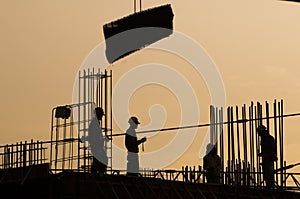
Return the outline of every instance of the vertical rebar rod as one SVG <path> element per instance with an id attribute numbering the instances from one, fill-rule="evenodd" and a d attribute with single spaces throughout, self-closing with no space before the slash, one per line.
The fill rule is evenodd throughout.
<path id="1" fill-rule="evenodd" d="M 9 166 L 9 161 L 8 161 L 10 154 L 9 156 L 8 150 L 8 146 L 5 146 L 4 149 L 4 155 L 2 157 L 2 162 L 1 169 L 6 169 L 7 167 L 8 164 Z"/>
<path id="2" fill-rule="evenodd" d="M 71 141 L 71 142 L 69 146 L 69 156 L 72 157 L 72 158 L 69 165 L 69 169 L 73 169 L 74 153 L 74 141 Z M 73 109 L 72 109 L 70 121 L 71 125 L 70 126 L 70 138 L 74 139 L 72 138 L 74 138 L 73 125 Z"/>
<path id="3" fill-rule="evenodd" d="M 81 125 L 80 121 L 81 117 L 80 114 L 81 114 L 80 110 L 81 104 L 81 73 L 79 70 L 78 77 L 78 111 L 77 109 L 78 113 L 78 119 L 77 123 L 78 139 L 80 139 L 80 135 L 81 131 L 80 133 Z M 77 144 L 77 153 L 78 157 L 77 162 L 77 169 L 79 173 L 80 170 L 80 156 L 81 152 L 80 147 L 80 141 L 78 141 Z"/>
<path id="4" fill-rule="evenodd" d="M 213 114 L 214 118 L 213 132 L 215 133 L 213 134 L 214 140 L 214 144 L 217 148 L 217 144 L 218 136 L 217 138 L 218 133 L 217 124 L 218 120 L 217 119 L 218 108 L 216 107 L 215 106 Z"/>
<path id="5" fill-rule="evenodd" d="M 93 76 L 92 74 L 92 79 L 91 83 L 93 84 L 91 84 L 92 88 L 91 89 L 92 99 L 91 99 L 93 103 L 95 100 L 94 95 L 94 91 L 95 85 L 94 87 L 95 81 L 95 76 L 96 78 L 94 67 L 92 70 Z"/>
<path id="6" fill-rule="evenodd" d="M 38 157 L 37 155 L 38 151 L 38 144 L 37 146 L 38 140 L 35 144 L 34 142 L 34 149 L 33 153 L 34 157 L 34 164 L 33 162 L 34 166 L 36 164 L 38 164 L 37 156 Z"/>
<path id="7" fill-rule="evenodd" d="M 231 167 L 232 166 L 231 170 L 233 174 L 234 174 L 235 168 L 236 168 L 235 165 L 235 142 L 234 129 L 234 125 L 233 120 L 234 122 L 233 113 L 233 107 L 230 108 L 231 125 L 231 143 L 232 147 L 231 145 L 232 159 L 232 163 Z M 235 175 L 233 175 L 233 178 L 231 179 L 235 179 Z"/>
<path id="8" fill-rule="evenodd" d="M 43 144 L 41 141 L 40 145 L 41 151 L 40 152 L 40 156 L 41 164 L 44 163 L 44 159 L 45 155 L 44 156 L 43 151 L 45 151 L 43 148 Z"/>
<path id="9" fill-rule="evenodd" d="M 227 182 L 228 182 L 229 185 L 231 181 L 231 151 L 230 149 L 231 145 L 230 138 L 231 140 L 230 132 L 231 128 L 230 127 L 230 119 L 231 121 L 230 113 L 230 107 L 228 107 L 227 110 L 227 128 L 228 134 L 227 141 L 228 145 L 227 147 L 228 151 L 227 158 L 228 156 L 227 165 L 228 173 L 229 173 Z"/>
<path id="10" fill-rule="evenodd" d="M 85 133 L 85 137 L 87 137 L 89 136 L 89 132 L 88 130 L 90 122 L 92 102 L 91 97 L 92 94 L 91 89 L 92 71 L 89 68 L 88 70 L 87 81 L 87 93 L 84 94 L 87 95 L 87 103 L 88 103 L 86 115 L 87 115 L 86 118 L 88 120 L 84 121 L 86 122 L 86 127 L 87 127 L 84 132 Z M 85 172 L 89 172 L 89 167 L 88 169 L 89 161 L 89 152 L 88 148 L 90 144 L 89 141 L 89 139 L 87 139 L 88 141 L 86 142 L 85 159 L 85 165 L 84 163 Z"/>
<path id="11" fill-rule="evenodd" d="M 282 168 L 283 165 L 281 159 L 282 161 L 281 146 L 281 117 L 280 119 L 281 115 L 281 109 L 280 100 L 278 103 L 278 111 L 279 115 L 278 113 L 279 119 L 278 123 L 279 133 L 279 154 L 280 152 L 279 159 L 279 164 L 280 166 L 278 167 Z M 283 188 L 283 174 L 281 170 L 280 173 L 280 187 Z"/>
<path id="12" fill-rule="evenodd" d="M 270 111 L 269 104 L 266 100 L 265 104 L 266 108 L 266 121 L 267 129 L 270 135 L 271 135 L 270 119 Z"/>
<path id="13" fill-rule="evenodd" d="M 20 141 L 19 146 L 16 150 L 16 153 L 20 154 L 19 155 L 19 167 L 22 167 L 23 166 L 23 162 L 22 158 L 23 156 L 22 151 L 23 143 L 21 142 Z M 13 146 L 12 149 L 13 151 Z M 13 156 L 12 157 L 13 159 Z"/>
<path id="14" fill-rule="evenodd" d="M 107 100 L 108 91 L 107 86 L 108 88 L 107 81 L 107 70 L 105 70 L 105 74 L 104 85 L 105 83 L 104 88 L 104 92 L 105 94 L 104 96 L 105 100 L 104 98 L 105 103 L 104 101 L 105 105 L 104 103 L 105 108 L 105 112 L 107 112 L 108 103 Z M 105 120 L 105 135 L 108 136 L 107 134 L 107 130 L 108 124 L 107 116 L 106 114 L 104 118 Z"/>
<path id="15" fill-rule="evenodd" d="M 259 118 L 259 122 L 256 125 L 255 132 L 257 145 L 256 143 L 256 154 L 258 163 L 257 164 L 258 178 L 259 186 L 261 187 L 263 184 L 263 179 L 261 173 L 262 168 L 261 167 L 261 161 L 262 161 L 259 155 L 258 155 L 260 151 L 261 141 L 260 137 L 256 131 L 256 130 L 259 125 L 263 125 L 263 119 L 262 121 L 263 115 L 263 107 L 261 103 L 259 103 L 259 107 L 258 111 L 259 110 L 258 114 Z M 269 123 L 267 122 L 266 122 L 267 124 Z M 267 109 L 267 107 L 265 108 Z M 265 111 L 267 112 L 267 110 Z"/>
<path id="16" fill-rule="evenodd" d="M 220 150 L 218 150 L 218 145 L 220 136 L 219 138 L 219 127 L 217 126 L 221 125 L 218 123 L 220 122 L 219 119 L 219 111 L 217 107 L 216 107 L 214 111 L 215 115 L 215 123 L 214 127 L 215 133 L 215 145 L 217 150 L 217 154 L 219 154 Z"/>
<path id="17" fill-rule="evenodd" d="M 281 169 L 284 165 L 283 162 L 284 164 L 283 153 L 283 116 L 282 118 L 283 114 L 283 102 L 282 100 L 279 102 L 278 103 L 280 115 L 279 120 L 279 134 L 280 150 L 280 167 Z M 281 184 L 281 188 L 283 188 L 284 184 L 283 179 L 284 181 L 284 172 L 282 169 L 280 173 Z"/>
<path id="18" fill-rule="evenodd" d="M 287 170 L 282 171 L 284 172 L 284 175 L 285 179 L 283 181 L 283 186 L 285 190 L 287 189 L 286 184 L 287 178 L 286 180 L 287 176 L 287 172 L 286 174 Z M 285 160 L 284 163 L 284 167 L 288 166 L 287 165 Z"/>
<path id="19" fill-rule="evenodd" d="M 54 112 L 56 109 L 57 108 L 53 108 L 51 114 L 51 134 L 50 138 L 51 136 L 50 143 L 50 167 L 51 169 L 53 158 L 52 160 L 53 152 L 53 138 L 54 134 L 53 136 L 54 130 Z"/>
<path id="20" fill-rule="evenodd" d="M 210 127 L 209 125 L 210 129 L 210 142 L 208 142 L 212 144 L 213 142 L 213 122 L 214 124 L 213 119 L 213 108 L 214 108 L 211 104 L 210 107 Z"/>
<path id="21" fill-rule="evenodd" d="M 252 179 L 252 183 L 255 179 L 254 171 L 254 144 L 253 127 L 253 102 L 251 102 L 251 106 L 249 108 L 249 114 L 250 126 L 249 124 L 250 130 L 250 139 L 249 137 L 250 141 L 250 171 L 252 174 L 251 173 Z"/>
<path id="22" fill-rule="evenodd" d="M 27 146 L 26 148 L 27 144 L 27 141 L 25 141 L 25 144 L 24 142 L 22 151 L 23 155 L 23 167 L 26 167 L 27 157 L 27 152 L 26 154 L 27 150 Z"/>
<path id="23" fill-rule="evenodd" d="M 87 100 L 89 104 L 88 109 L 88 116 L 87 114 L 88 121 L 87 125 L 89 129 L 89 127 L 90 123 L 93 117 L 93 110 L 94 112 L 93 105 L 94 100 L 93 97 L 93 82 L 94 72 L 94 68 L 93 68 L 89 70 L 88 79 L 88 89 L 87 87 L 88 93 L 88 100 Z M 90 170 L 90 160 L 91 160 L 90 156 L 91 154 L 89 150 L 85 151 L 87 152 L 86 156 L 87 158 L 87 162 L 85 166 L 86 167 L 86 171 L 89 172 Z M 90 141 L 88 141 L 87 146 L 88 147 L 90 147 Z M 87 136 L 90 136 L 89 133 L 88 129 L 87 132 Z"/>
<path id="24" fill-rule="evenodd" d="M 36 149 L 35 160 L 36 158 L 35 164 L 39 164 L 39 149 L 40 151 L 39 146 L 39 141 L 37 141 L 36 144 Z"/>
<path id="25" fill-rule="evenodd" d="M 60 119 L 56 118 L 56 122 L 55 135 L 55 163 L 54 161 L 55 167 L 55 173 L 57 169 L 58 157 L 58 152 L 59 148 L 58 144 L 59 136 L 58 138 L 59 134 L 59 130 L 58 128 L 59 124 L 59 120 Z"/>
<path id="26" fill-rule="evenodd" d="M 14 158 L 13 160 L 14 154 L 13 156 L 14 152 L 13 146 L 10 146 L 12 147 L 7 149 L 8 151 L 6 152 L 8 152 L 7 156 L 8 160 L 8 164 L 6 165 L 8 169 L 10 167 L 13 168 L 14 166 L 13 162 Z M 17 168 L 19 165 L 16 165 Z"/>
<path id="27" fill-rule="evenodd" d="M 18 152 L 17 151 L 16 155 L 16 167 L 20 166 L 19 165 L 19 156 Z M 16 148 L 16 152 L 17 150 L 18 151 L 18 146 L 19 148 L 18 143 L 17 141 Z M 11 165 L 12 167 L 13 169 L 13 164 Z"/>
<path id="28" fill-rule="evenodd" d="M 238 164 L 242 163 L 241 162 L 240 149 L 240 143 L 239 128 L 239 123 L 237 122 L 236 124 L 237 138 L 237 142 L 238 156 Z M 236 106 L 236 119 L 237 121 L 239 120 L 239 116 L 238 111 L 239 113 L 238 106 Z"/>
<path id="29" fill-rule="evenodd" d="M 28 154 L 29 152 L 28 156 L 29 156 L 28 164 L 31 165 L 32 163 L 32 157 L 33 143 L 33 139 L 31 139 L 31 142 L 29 144 L 29 149 Z"/>
<path id="30" fill-rule="evenodd" d="M 282 164 L 284 164 L 284 122 L 283 113 L 284 109 L 283 100 L 281 100 L 281 110 L 280 108 L 281 112 L 281 118 L 280 116 L 281 122 L 281 137 L 282 135 L 281 143 L 282 159 Z M 283 176 L 285 176 L 284 174 L 283 172 Z M 284 185 L 285 187 L 285 182 Z"/>
<path id="31" fill-rule="evenodd" d="M 269 104 L 266 100 L 265 104 L 266 108 L 266 121 L 267 129 L 270 133 L 270 124 L 269 117 L 270 117 L 269 110 L 270 112 L 269 108 Z"/>
<path id="32" fill-rule="evenodd" d="M 83 107 L 84 105 L 83 110 L 83 128 L 84 140 L 86 137 L 86 128 L 87 128 L 86 124 L 87 120 L 86 113 L 87 102 L 86 95 L 87 95 L 86 88 L 87 84 L 86 86 L 86 72 L 84 69 L 83 84 Z M 86 146 L 87 148 L 86 143 L 86 141 L 84 141 L 83 152 L 83 169 L 85 173 L 86 171 Z"/>
<path id="33" fill-rule="evenodd" d="M 103 84 L 104 80 L 104 75 L 102 71 L 101 75 L 101 79 L 100 92 L 100 105 L 103 109 L 104 106 L 103 105 L 104 99 L 103 101 L 104 95 L 103 96 L 104 85 L 103 87 L 104 83 Z M 103 130 L 104 125 L 103 127 L 103 123 L 101 127 L 102 127 Z"/>
<path id="34" fill-rule="evenodd" d="M 3 156 L 2 154 L 1 156 L 1 160 L 0 169 L 6 169 L 7 157 L 7 147 L 5 146 L 3 150 L 4 152 Z"/>
<path id="35" fill-rule="evenodd" d="M 101 90 L 101 75 L 100 68 L 98 68 L 97 78 L 98 76 L 97 85 L 97 96 L 98 100 L 97 105 L 98 107 L 102 107 L 100 102 L 101 98 L 100 96 Z"/>
<path id="36" fill-rule="evenodd" d="M 142 11 L 142 0 L 140 0 L 140 11 Z"/>
<path id="37" fill-rule="evenodd" d="M 98 95 L 99 89 L 99 82 L 98 84 L 99 80 L 99 75 L 100 74 L 96 73 L 96 86 L 95 84 L 96 88 L 95 90 L 96 92 L 96 100 L 95 98 L 96 103 L 96 107 L 99 107 L 99 99 Z"/>
<path id="38" fill-rule="evenodd" d="M 254 141 L 255 141 L 254 145 L 256 149 L 254 150 L 255 154 L 254 154 L 256 161 L 256 165 L 257 175 L 256 173 L 257 184 L 260 188 L 261 184 L 260 171 L 260 156 L 258 155 L 260 152 L 260 146 L 259 137 L 256 131 L 257 127 L 262 124 L 261 122 L 262 114 L 262 110 L 261 106 L 259 102 L 257 102 L 257 106 L 255 108 L 254 106 L 255 114 L 255 120 L 254 135 Z"/>
<path id="39" fill-rule="evenodd" d="M 87 83 L 87 101 L 88 105 L 87 112 L 87 127 L 88 129 L 89 127 L 89 126 L 91 115 L 92 100 L 91 99 L 91 84 L 92 76 L 92 72 L 89 68 L 88 70 Z M 86 170 L 86 172 L 88 172 L 89 158 L 89 152 L 90 151 L 86 150 L 86 164 L 84 165 Z M 89 136 L 88 131 L 86 128 L 85 134 L 86 132 L 86 136 Z M 88 141 L 86 146 L 88 150 L 89 144 L 89 142 Z"/>
<path id="40" fill-rule="evenodd" d="M 96 101 L 95 100 L 95 93 L 94 95 L 95 91 L 95 80 L 96 82 L 96 87 L 97 85 L 97 77 L 98 77 L 96 73 L 95 74 L 95 69 L 93 68 L 92 84 L 91 92 L 92 94 L 92 102 Z M 93 164 L 91 163 L 92 159 L 89 159 L 89 165 Z M 96 113 L 96 111 L 94 116 L 97 117 Z M 93 115 L 91 118 L 92 121 L 93 117 Z M 95 111 L 94 109 L 91 111 Z M 100 131 L 99 133 L 101 133 Z M 97 87 L 96 88 L 97 90 Z"/>
<path id="41" fill-rule="evenodd" d="M 221 178 L 221 182 L 223 185 L 224 181 L 224 174 L 223 176 L 224 170 L 224 144 L 223 127 L 223 107 L 220 107 L 222 108 L 218 111 L 220 112 L 219 116 L 220 120 L 219 119 L 220 123 L 219 129 L 220 133 L 220 147 L 221 163 L 221 173 L 222 171 L 221 176 L 222 174 Z"/>
<path id="42" fill-rule="evenodd" d="M 66 117 L 63 121 L 63 137 L 62 141 L 63 139 L 62 144 L 63 145 L 62 148 L 63 148 L 62 155 L 62 170 L 66 169 L 65 168 L 65 164 L 66 158 L 65 160 L 66 156 L 65 157 L 66 153 L 65 155 L 66 151 L 66 145 L 65 141 L 66 137 Z"/>
<path id="43" fill-rule="evenodd" d="M 275 99 L 273 104 L 274 114 L 274 121 L 273 119 L 274 125 L 274 133 L 275 147 L 276 155 L 278 158 L 278 136 L 277 121 L 277 105 L 276 107 L 277 103 Z M 276 172 L 275 175 L 275 183 L 276 181 L 278 185 L 279 182 L 278 177 L 278 172 Z M 275 170 L 279 169 L 278 168 L 278 159 L 275 163 Z"/>
<path id="44" fill-rule="evenodd" d="M 134 13 L 136 13 L 136 0 L 134 0 Z"/>
<path id="45" fill-rule="evenodd" d="M 112 166 L 113 162 L 113 155 L 112 157 L 113 153 L 112 143 L 113 139 L 112 141 L 113 127 L 113 109 L 112 104 L 113 104 L 112 100 L 113 88 L 113 79 L 112 79 L 113 77 L 112 70 L 110 70 L 110 134 L 111 138 L 110 143 L 110 159 L 111 157 L 110 162 L 111 172 L 113 168 Z"/>
<path id="46" fill-rule="evenodd" d="M 247 150 L 248 145 L 247 138 L 247 133 L 246 129 L 247 131 L 246 127 L 247 127 L 245 120 L 246 122 L 246 105 L 244 104 L 242 109 L 242 113 L 243 127 L 243 146 L 244 156 L 244 160 L 246 164 L 248 163 Z"/>

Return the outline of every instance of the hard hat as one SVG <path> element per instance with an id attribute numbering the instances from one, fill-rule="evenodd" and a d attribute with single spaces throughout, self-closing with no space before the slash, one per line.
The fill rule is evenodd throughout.
<path id="1" fill-rule="evenodd" d="M 129 119 L 131 120 L 136 124 L 140 124 L 140 123 L 137 117 L 133 116 Z"/>
<path id="2" fill-rule="evenodd" d="M 268 132 L 266 131 L 266 127 L 263 125 L 261 125 L 257 127 L 257 132 L 260 136 L 263 132 L 264 133 Z"/>
<path id="3" fill-rule="evenodd" d="M 263 125 L 261 125 L 257 127 L 257 131 L 261 131 L 266 130 L 266 127 Z"/>

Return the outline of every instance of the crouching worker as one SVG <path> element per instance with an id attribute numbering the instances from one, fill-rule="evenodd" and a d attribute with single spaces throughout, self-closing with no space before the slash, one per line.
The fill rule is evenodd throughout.
<path id="1" fill-rule="evenodd" d="M 211 144 L 208 144 L 207 147 L 206 155 L 204 157 L 203 161 L 203 165 L 205 172 L 206 179 L 207 183 L 220 183 L 220 177 L 221 163 L 221 159 L 217 154 L 217 150 L 215 146 Z"/>

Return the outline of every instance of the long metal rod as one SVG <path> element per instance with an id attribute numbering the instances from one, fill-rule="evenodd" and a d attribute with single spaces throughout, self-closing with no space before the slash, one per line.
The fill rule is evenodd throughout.
<path id="1" fill-rule="evenodd" d="M 219 144 L 218 140 L 220 139 L 219 134 L 219 130 L 218 126 L 220 126 L 216 124 L 215 126 L 214 124 L 215 136 L 215 145 L 217 149 L 217 153 L 221 151 L 219 150 L 218 149 L 218 142 Z M 218 116 L 219 112 L 217 106 L 214 110 L 215 118 L 214 116 L 215 120 L 215 123 L 219 123 L 219 114 Z"/>
<path id="2" fill-rule="evenodd" d="M 56 135 L 55 142 L 56 140 L 55 145 L 55 169 L 57 169 L 57 165 L 58 161 L 57 163 L 58 156 L 58 153 L 59 149 L 58 144 L 59 136 L 58 138 L 59 134 L 59 130 L 57 127 L 56 129 L 55 133 L 56 131 Z M 57 117 L 56 122 L 58 124 L 59 124 L 59 120 Z"/>
<path id="3" fill-rule="evenodd" d="M 274 131 L 275 147 L 276 155 L 278 158 L 278 136 L 277 121 L 277 108 L 276 104 L 277 104 L 276 100 L 274 100 L 273 106 L 274 114 L 273 112 L 274 116 Z M 276 181 L 278 185 L 278 172 L 276 172 L 275 177 L 275 183 Z M 279 169 L 278 168 L 278 161 L 276 161 L 275 164 L 275 170 Z"/>
<path id="4" fill-rule="evenodd" d="M 80 76 L 81 74 L 79 70 L 78 77 L 78 103 L 81 104 L 81 78 Z M 78 122 L 77 126 L 78 130 L 79 131 L 81 128 L 80 129 L 81 125 L 80 118 L 81 120 L 80 114 L 81 114 L 80 110 L 80 106 L 78 106 Z M 78 142 L 77 145 L 77 153 L 79 156 L 81 152 L 80 147 L 80 142 Z M 77 169 L 79 173 L 80 170 L 80 160 L 78 157 L 77 164 Z M 78 132 L 78 139 L 80 139 L 80 133 Z"/>
<path id="5" fill-rule="evenodd" d="M 254 139 L 255 145 L 254 143 L 255 148 L 254 153 L 256 164 L 256 168 L 257 172 L 260 172 L 260 156 L 257 155 L 260 153 L 260 146 L 259 135 L 258 137 L 257 133 L 253 133 L 255 134 Z M 259 120 L 255 120 L 255 129 L 260 125 L 261 125 L 262 122 L 260 118 L 262 117 L 262 108 L 259 102 L 257 102 L 257 106 L 254 108 L 255 112 L 254 116 Z M 257 175 L 257 185 L 260 186 L 261 186 L 261 182 L 260 175 Z"/>
<path id="6" fill-rule="evenodd" d="M 284 161 L 284 127 L 283 122 L 284 122 L 282 117 L 280 118 L 281 122 L 281 126 L 282 138 L 282 143 L 281 147 L 282 153 L 282 161 Z M 283 100 L 281 100 L 281 115 L 283 115 L 284 109 Z M 285 171 L 283 171 L 283 176 L 285 176 Z M 286 186 L 286 185 L 284 180 L 284 185 L 282 186 Z"/>
<path id="7" fill-rule="evenodd" d="M 240 141 L 239 128 L 239 124 L 238 122 L 236 126 L 237 136 L 237 142 L 238 156 L 238 164 L 242 163 L 241 162 L 240 149 Z M 238 111 L 239 113 L 238 106 L 236 106 L 236 107 L 236 120 L 239 120 L 239 115 Z"/>
<path id="8" fill-rule="evenodd" d="M 134 0 L 134 13 L 136 13 L 136 0 Z"/>
<path id="9" fill-rule="evenodd" d="M 221 170 L 224 171 L 224 142 L 223 129 L 223 125 L 221 124 L 219 125 L 220 135 L 220 146 L 221 150 L 220 148 L 221 162 Z M 223 109 L 222 107 L 219 111 L 219 123 L 222 123 L 223 121 Z M 221 183 L 224 183 L 224 176 L 222 176 L 221 181 Z"/>
<path id="10" fill-rule="evenodd" d="M 250 172 L 254 172 L 255 171 L 254 164 L 254 145 L 253 140 L 254 142 L 253 135 L 253 120 L 254 122 L 253 117 L 253 102 L 251 102 L 251 106 L 249 108 L 249 117 L 251 121 L 250 122 L 250 126 L 249 124 L 250 130 Z M 254 176 L 252 176 L 252 180 L 255 180 Z"/>
<path id="11" fill-rule="evenodd" d="M 156 132 L 160 131 L 161 132 L 166 131 L 170 131 L 182 129 L 196 128 L 203 127 L 208 127 L 213 124 L 205 123 L 207 124 L 201 124 L 193 125 L 183 126 L 173 127 L 158 129 L 146 130 L 137 132 L 137 134 Z M 249 122 L 257 120 L 259 120 L 259 119 L 251 118 L 253 119 L 239 120 L 232 121 L 232 123 L 238 123 Z M 282 118 L 289 117 L 300 116 L 300 113 L 295 113 L 291 114 L 286 114 L 278 117 Z M 124 133 L 118 133 L 116 134 L 111 135 L 113 136 L 121 136 L 126 134 Z M 217 123 L 214 125 L 219 124 L 228 124 L 228 122 L 219 122 L 221 123 Z M 265 121 L 267 118 L 265 117 L 264 117 L 260 119 Z M 270 119 L 274 119 L 274 116 L 270 117 L 269 118 Z"/>
<path id="12" fill-rule="evenodd" d="M 248 160 L 247 151 L 247 143 L 248 143 L 247 141 L 246 122 L 241 123 L 243 124 L 243 140 L 244 160 L 247 165 Z M 244 106 L 242 108 L 242 120 L 245 120 L 246 118 L 246 106 L 244 103 Z"/>
<path id="13" fill-rule="evenodd" d="M 235 161 L 235 141 L 234 130 L 234 126 L 232 122 L 231 122 L 231 126 L 230 124 L 231 130 L 231 150 L 232 156 L 231 163 L 232 161 L 231 166 L 231 170 L 233 173 L 233 175 L 236 168 Z M 233 107 L 230 107 L 230 117 L 231 117 L 230 121 L 233 121 L 234 121 L 233 116 Z M 232 176 L 232 179 L 235 179 L 235 176 Z"/>
<path id="14" fill-rule="evenodd" d="M 73 143 L 72 141 L 69 145 L 69 151 L 68 149 L 69 155 L 69 157 L 73 157 Z M 73 138 L 74 134 L 73 136 L 73 126 L 72 124 L 69 128 L 70 136 L 68 137 Z M 72 164 L 73 164 L 73 160 L 72 160 L 68 162 L 68 169 L 73 169 Z M 73 115 L 71 112 L 71 123 L 73 120 Z"/>
<path id="15" fill-rule="evenodd" d="M 86 89 L 86 72 L 84 69 L 83 85 L 83 102 L 85 103 L 87 102 L 86 97 L 87 94 Z M 83 111 L 83 121 L 84 121 L 83 125 L 84 133 L 83 131 L 84 135 L 83 135 L 85 139 L 86 135 L 85 129 L 87 128 L 86 125 L 87 118 L 86 117 L 86 108 L 84 108 Z M 84 160 L 83 159 L 84 165 L 84 173 L 86 170 L 85 166 L 86 164 L 86 143 L 84 142 L 83 150 Z"/>
<path id="16" fill-rule="evenodd" d="M 51 142 L 50 147 L 50 169 L 51 167 L 52 161 L 52 157 L 53 143 L 52 144 L 53 138 L 53 131 L 54 129 L 53 124 L 54 126 L 53 122 L 54 114 L 54 110 L 57 108 L 53 108 L 51 112 L 51 134 L 50 138 Z"/>
<path id="17" fill-rule="evenodd" d="M 279 118 L 280 122 L 279 123 L 279 136 L 280 140 L 279 138 L 280 144 L 280 167 L 281 169 L 284 165 L 283 166 L 284 161 L 283 154 L 283 119 L 281 118 Z M 280 113 L 280 117 L 283 113 L 283 103 L 282 99 L 280 102 L 278 102 L 279 109 Z M 283 189 L 284 184 L 283 179 L 284 181 L 284 172 L 283 169 L 280 173 L 281 179 L 281 186 Z"/>
<path id="18" fill-rule="evenodd" d="M 63 139 L 66 139 L 66 125 L 65 125 L 66 123 L 66 119 L 64 119 L 63 134 Z M 65 155 L 66 151 L 66 145 L 67 144 L 63 143 L 63 153 L 62 151 L 63 155 L 63 158 L 65 158 L 65 157 L 66 153 Z M 65 167 L 65 161 L 63 161 L 62 164 L 62 169 L 66 168 Z"/>
<path id="19" fill-rule="evenodd" d="M 140 11 L 142 11 L 142 0 L 140 0 Z"/>
<path id="20" fill-rule="evenodd" d="M 213 143 L 213 129 L 211 124 L 209 129 L 210 131 L 210 143 Z M 210 109 L 210 123 L 213 124 L 213 113 L 212 115 L 213 111 L 213 107 L 214 108 L 211 104 Z"/>
<path id="21" fill-rule="evenodd" d="M 113 81 L 112 70 L 110 70 L 110 134 L 111 138 L 110 143 L 110 164 L 111 170 L 112 172 L 112 168 L 113 162 L 112 155 L 113 151 L 111 150 L 113 149 L 112 146 L 113 139 L 112 141 L 113 127 L 113 111 L 112 102 L 113 86 Z"/>

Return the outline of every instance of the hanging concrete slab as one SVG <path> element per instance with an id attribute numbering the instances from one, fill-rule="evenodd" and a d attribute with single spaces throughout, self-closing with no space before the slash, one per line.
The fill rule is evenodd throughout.
<path id="1" fill-rule="evenodd" d="M 119 59 L 124 57 L 149 45 L 169 36 L 173 33 L 173 19 L 174 15 L 172 10 L 171 5 L 167 4 L 162 6 L 149 9 L 144 11 L 138 12 L 112 22 L 108 23 L 103 26 L 103 30 L 106 41 L 106 56 L 109 63 L 112 63 Z"/>

